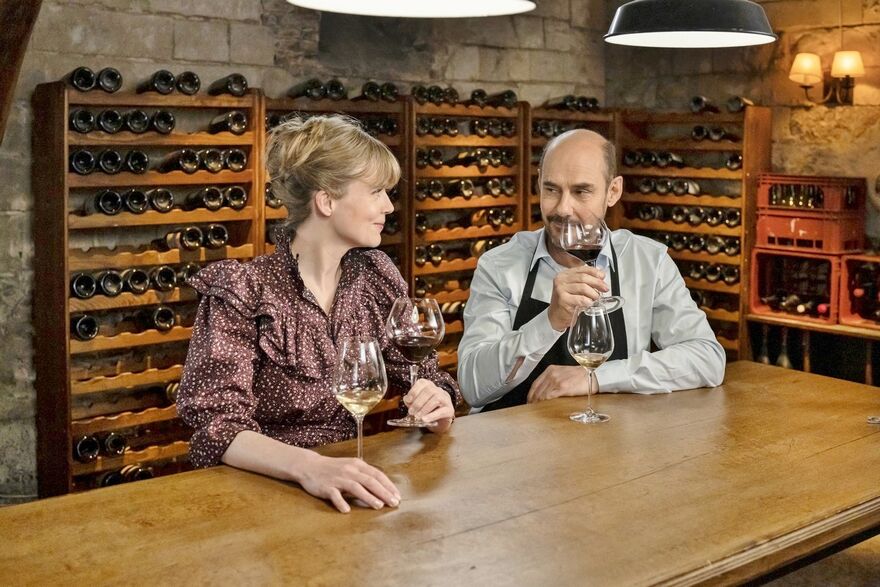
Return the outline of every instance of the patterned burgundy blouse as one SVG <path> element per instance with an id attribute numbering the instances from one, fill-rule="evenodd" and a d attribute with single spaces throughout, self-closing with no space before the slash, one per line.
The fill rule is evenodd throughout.
<path id="1" fill-rule="evenodd" d="M 335 399 L 332 388 L 332 373 L 336 358 L 336 343 L 349 336 L 360 334 L 375 336 L 382 346 L 389 383 L 388 397 L 409 390 L 409 367 L 385 334 L 385 321 L 395 297 L 407 295 L 406 283 L 387 255 L 375 249 L 353 249 L 342 259 L 342 273 L 329 319 L 303 282 L 286 237 L 279 237 L 276 253 L 246 263 L 230 260 L 214 263 L 190 279 L 191 285 L 203 296 L 200 302 L 177 399 L 178 413 L 195 431 L 191 440 L 190 458 L 195 467 L 216 466 L 235 436 L 242 430 L 252 430 L 295 446 L 310 447 L 345 440 L 357 434 L 354 418 Z M 450 393 L 455 405 L 462 397 L 452 376 L 439 369 L 436 353 L 422 363 L 419 374 Z"/>

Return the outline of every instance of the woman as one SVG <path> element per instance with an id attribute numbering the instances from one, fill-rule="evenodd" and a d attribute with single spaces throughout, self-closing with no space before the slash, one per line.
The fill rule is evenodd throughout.
<path id="1" fill-rule="evenodd" d="M 288 223 L 276 232 L 277 252 L 243 264 L 232 260 L 217 262 L 198 273 L 189 282 L 202 295 L 178 396 L 178 411 L 183 420 L 195 428 L 189 455 L 196 466 L 229 465 L 297 483 L 314 496 L 330 500 L 342 513 L 350 510 L 345 495 L 377 509 L 399 504 L 400 493 L 384 473 L 360 460 L 323 457 L 307 448 L 352 438 L 356 429 L 354 419 L 335 399 L 331 383 L 338 341 L 356 334 L 374 336 L 381 341 L 391 388 L 405 392 L 409 387 L 408 365 L 388 341 L 383 325 L 395 298 L 407 295 L 407 285 L 387 255 L 377 249 L 386 215 L 394 210 L 385 190 L 398 183 L 401 168 L 387 147 L 364 132 L 353 119 L 323 116 L 283 123 L 270 136 L 267 147 L 267 163 L 274 193 L 287 205 Z M 435 355 L 420 367 L 420 377 L 404 398 L 411 413 L 437 425 L 431 428 L 435 433 L 449 430 L 460 394 L 454 379 L 439 369 Z"/>

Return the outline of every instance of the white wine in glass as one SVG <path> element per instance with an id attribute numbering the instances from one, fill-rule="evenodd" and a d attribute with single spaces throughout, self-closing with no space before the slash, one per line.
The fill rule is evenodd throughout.
<path id="1" fill-rule="evenodd" d="M 587 398 L 587 407 L 585 411 L 570 414 L 570 419 L 577 422 L 587 424 L 604 422 L 610 419 L 608 415 L 595 412 L 592 407 L 592 373 L 611 357 L 614 349 L 614 339 L 609 316 L 609 311 L 604 304 L 594 304 L 590 306 L 580 308 L 575 311 L 569 331 L 567 342 L 569 353 L 587 372 L 588 393 Z"/>
<path id="2" fill-rule="evenodd" d="M 379 402 L 386 393 L 388 385 L 386 372 L 379 342 L 373 337 L 360 337 L 356 336 L 342 340 L 334 375 L 334 391 L 337 401 L 354 416 L 357 426 L 357 457 L 363 460 L 363 419 Z"/>

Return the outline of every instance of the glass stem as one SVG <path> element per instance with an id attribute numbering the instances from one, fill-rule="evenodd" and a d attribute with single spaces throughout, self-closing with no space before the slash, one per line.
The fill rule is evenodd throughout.
<path id="1" fill-rule="evenodd" d="M 363 416 L 359 417 L 356 417 L 357 429 L 357 458 L 363 461 Z"/>
<path id="2" fill-rule="evenodd" d="M 592 375 L 593 369 L 586 369 L 587 373 L 588 393 L 588 400 L 587 413 L 593 413 L 592 402 Z"/>

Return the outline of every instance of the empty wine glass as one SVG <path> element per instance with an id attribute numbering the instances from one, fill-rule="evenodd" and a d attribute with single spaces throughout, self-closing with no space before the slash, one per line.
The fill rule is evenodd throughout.
<path id="1" fill-rule="evenodd" d="M 388 385 L 386 372 L 379 342 L 374 337 L 356 336 L 342 340 L 334 375 L 334 391 L 336 399 L 354 416 L 357 424 L 357 458 L 363 459 L 363 418 L 385 395 Z"/>
<path id="2" fill-rule="evenodd" d="M 389 338 L 410 365 L 410 380 L 411 386 L 415 384 L 418 374 L 418 366 L 442 340 L 445 332 L 445 325 L 439 305 L 435 299 L 402 297 L 395 300 L 386 323 L 386 328 Z M 404 417 L 387 421 L 389 425 L 403 427 L 434 427 L 437 422 L 425 422 L 408 414 Z"/>
<path id="3" fill-rule="evenodd" d="M 594 267 L 603 246 L 610 237 L 610 230 L 602 218 L 591 217 L 584 221 L 571 216 L 564 219 L 559 225 L 558 246 L 587 265 Z M 623 306 L 624 301 L 622 297 L 609 295 L 605 292 L 595 303 L 602 303 L 609 313 Z"/>
<path id="4" fill-rule="evenodd" d="M 610 416 L 593 411 L 591 398 L 593 394 L 592 373 L 612 355 L 614 347 L 614 338 L 609 317 L 608 311 L 604 304 L 595 303 L 590 306 L 579 308 L 574 314 L 567 340 L 567 347 L 570 354 L 587 372 L 588 393 L 586 411 L 570 414 L 570 419 L 580 423 L 595 423 L 607 421 Z"/>

